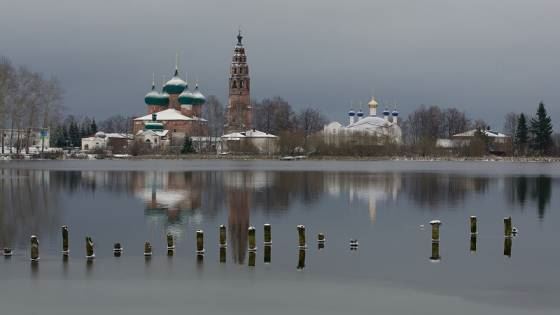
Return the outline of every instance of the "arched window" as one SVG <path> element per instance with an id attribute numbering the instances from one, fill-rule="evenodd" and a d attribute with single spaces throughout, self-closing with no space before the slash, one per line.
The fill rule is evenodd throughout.
<path id="1" fill-rule="evenodd" d="M 233 67 L 233 74 L 237 74 L 237 68 L 235 67 Z"/>
<path id="2" fill-rule="evenodd" d="M 232 83 L 232 88 L 237 88 L 236 82 L 235 79 Z"/>
<path id="3" fill-rule="evenodd" d="M 243 88 L 243 80 L 240 80 L 240 88 Z"/>

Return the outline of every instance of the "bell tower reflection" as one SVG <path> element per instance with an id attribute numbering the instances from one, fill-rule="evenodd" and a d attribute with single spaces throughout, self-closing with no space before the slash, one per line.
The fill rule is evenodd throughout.
<path id="1" fill-rule="evenodd" d="M 228 223 L 229 237 L 232 249 L 231 251 L 233 261 L 238 264 L 244 264 L 247 251 L 247 233 L 250 223 L 250 204 L 251 192 L 249 184 L 251 182 L 250 173 L 246 172 L 234 172 L 225 174 L 228 215 Z"/>

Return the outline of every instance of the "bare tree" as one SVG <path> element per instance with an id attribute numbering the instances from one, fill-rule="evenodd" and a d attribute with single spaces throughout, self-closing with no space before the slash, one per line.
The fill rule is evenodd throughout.
<path id="1" fill-rule="evenodd" d="M 258 129 L 265 132 L 277 135 L 285 131 L 291 131 L 296 127 L 295 119 L 295 115 L 290 104 L 280 97 L 276 96 L 271 99 L 265 99 L 260 102 L 253 103 L 254 113 L 254 125 Z"/>
<path id="2" fill-rule="evenodd" d="M 327 122 L 327 120 L 323 114 L 317 110 L 312 108 L 306 108 L 301 110 L 298 114 L 296 119 L 297 123 L 297 128 L 302 134 L 304 138 L 304 145 L 307 145 L 307 140 L 309 136 L 317 132 L 322 130 L 324 126 Z"/>
<path id="3" fill-rule="evenodd" d="M 211 95 L 207 98 L 207 102 L 205 104 L 202 115 L 204 118 L 208 120 L 208 126 L 209 136 L 214 137 L 218 137 L 223 134 L 224 120 L 224 106 L 215 95 Z"/>
<path id="4" fill-rule="evenodd" d="M 125 117 L 121 115 L 114 115 L 98 123 L 99 127 L 98 129 L 105 132 L 124 133 L 131 133 L 132 129 L 133 117 Z"/>
<path id="5" fill-rule="evenodd" d="M 443 124 L 442 129 L 443 135 L 439 135 L 444 137 L 449 138 L 456 134 L 467 131 L 470 122 L 469 121 L 464 112 L 462 112 L 455 108 L 450 108 L 443 111 Z"/>
<path id="6" fill-rule="evenodd" d="M 511 112 L 507 114 L 506 113 L 504 127 L 503 129 L 504 133 L 513 137 L 515 135 L 517 128 L 517 123 L 519 119 L 519 115 L 517 113 Z"/>
<path id="7" fill-rule="evenodd" d="M 0 57 L 0 137 L 1 153 L 4 154 L 5 146 L 5 129 L 7 125 L 11 110 L 9 99 L 10 90 L 13 86 L 14 76 L 14 69 L 9 59 L 5 57 Z"/>

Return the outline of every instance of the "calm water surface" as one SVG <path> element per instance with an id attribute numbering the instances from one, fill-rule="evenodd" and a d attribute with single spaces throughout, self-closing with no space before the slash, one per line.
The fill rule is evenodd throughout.
<path id="1" fill-rule="evenodd" d="M 560 169 L 559 164 L 479 162 L 365 162 L 181 161 L 55 161 L 51 162 L 0 162 L 0 247 L 14 247 L 14 256 L 8 259 L 0 258 L 0 305 L 7 314 L 141 314 L 165 313 L 230 314 L 557 314 L 560 310 L 560 247 L 559 243 Z M 428 221 L 442 219 L 439 257 L 433 257 Z M 29 261 L 29 237 L 33 233 L 40 238 L 41 261 L 34 266 Z M 263 228 L 264 223 L 271 223 L 273 241 L 269 263 L 264 263 Z M 510 215 L 519 232 L 508 247 L 503 238 L 503 219 Z M 70 229 L 70 259 L 62 261 L 60 225 L 68 225 Z M 198 228 L 204 230 L 206 252 L 203 259 L 196 259 L 194 234 Z M 257 228 L 258 250 L 253 258 L 247 249 L 247 228 L 252 225 Z M 297 224 L 307 226 L 308 249 L 302 254 L 297 249 Z M 86 234 L 95 241 L 97 258 L 90 264 L 84 259 Z M 479 232 L 474 249 L 470 241 L 468 219 L 472 214 L 478 216 Z M 218 227 L 221 223 L 227 226 L 228 247 L 221 258 L 218 244 Z M 166 257 L 165 236 L 168 231 L 176 237 L 177 251 L 173 257 Z M 143 257 L 143 244 L 149 240 L 154 248 L 154 256 L 148 260 Z M 112 257 L 113 242 L 121 242 L 125 250 L 121 258 Z M 318 232 L 326 233 L 327 244 L 320 250 L 315 240 Z M 359 240 L 359 250 L 350 250 L 349 241 L 352 237 Z"/>

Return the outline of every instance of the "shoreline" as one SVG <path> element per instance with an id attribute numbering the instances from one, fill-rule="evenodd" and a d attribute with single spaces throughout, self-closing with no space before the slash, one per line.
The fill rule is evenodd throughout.
<path id="1" fill-rule="evenodd" d="M 41 159 L 37 158 L 23 159 L 0 158 L 0 162 L 35 161 L 72 161 L 115 160 L 130 161 L 153 160 L 221 160 L 244 161 L 282 161 L 286 162 L 309 161 L 415 161 L 436 162 L 440 161 L 445 162 L 500 162 L 523 163 L 560 163 L 560 157 L 505 157 L 495 156 L 473 157 L 453 157 L 431 156 L 422 157 L 412 156 L 378 156 L 374 157 L 370 156 L 361 157 L 351 156 L 306 156 L 290 159 L 285 159 L 281 156 L 234 155 L 215 155 L 191 154 L 189 155 L 152 155 L 111 157 L 95 158 L 94 154 L 86 158 Z"/>

